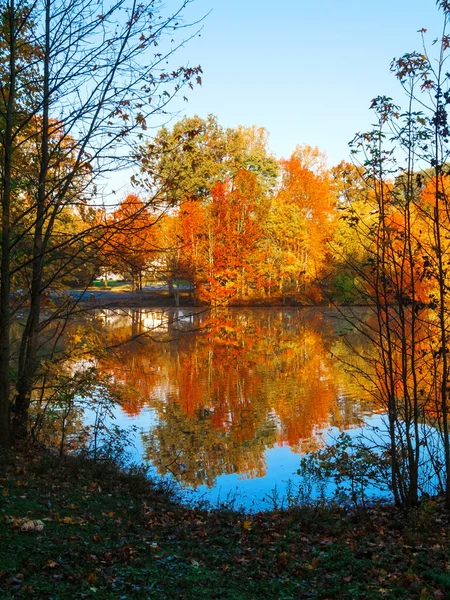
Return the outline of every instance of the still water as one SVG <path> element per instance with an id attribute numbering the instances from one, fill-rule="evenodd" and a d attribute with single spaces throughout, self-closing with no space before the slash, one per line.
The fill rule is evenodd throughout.
<path id="1" fill-rule="evenodd" d="M 354 372 L 345 364 L 354 364 L 359 351 L 363 352 L 365 342 L 335 310 L 321 308 L 311 309 L 241 308 L 217 311 L 146 309 L 100 310 L 93 319 L 93 324 L 104 344 L 116 347 L 97 363 L 98 369 L 109 374 L 127 390 L 121 408 L 116 411 L 117 423 L 123 427 L 137 425 L 134 459 L 149 462 L 152 472 L 175 480 L 190 498 L 208 500 L 214 503 L 235 496 L 238 504 L 250 509 L 259 509 L 270 504 L 274 494 L 284 495 L 289 480 L 296 486 L 300 477 L 296 474 L 302 454 L 318 448 L 344 430 L 355 433 L 368 422 L 376 423 L 380 419 L 373 401 L 356 380 Z M 136 336 L 132 343 L 119 344 L 131 336 Z"/>

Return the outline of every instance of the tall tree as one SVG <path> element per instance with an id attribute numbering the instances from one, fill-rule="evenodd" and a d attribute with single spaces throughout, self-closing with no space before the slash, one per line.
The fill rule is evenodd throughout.
<path id="1" fill-rule="evenodd" d="M 314 282 L 319 282 L 324 273 L 327 260 L 327 243 L 331 239 L 334 223 L 334 208 L 336 201 L 329 172 L 325 165 L 325 157 L 315 148 L 299 146 L 289 159 L 281 161 L 282 179 L 278 192 L 274 198 L 267 226 L 270 238 L 272 262 L 276 267 L 276 275 L 280 295 L 293 294 L 305 301 L 309 297 L 315 301 L 320 293 L 319 287 L 314 288 Z"/>
<path id="2" fill-rule="evenodd" d="M 259 245 L 262 237 L 262 221 L 258 209 L 262 194 L 256 175 L 246 170 L 240 170 L 232 182 L 216 184 L 212 191 L 212 202 L 210 206 L 211 228 L 211 261 L 208 282 L 208 296 L 213 304 L 227 304 L 235 300 L 244 300 L 248 295 L 249 287 L 258 287 L 259 274 L 256 267 L 260 261 Z"/>
<path id="3" fill-rule="evenodd" d="M 192 200 L 182 204 L 180 214 L 183 243 L 180 260 L 187 274 L 191 276 L 195 292 L 201 300 L 206 301 L 214 305 L 223 305 L 248 299 L 250 290 L 262 288 L 259 265 L 262 259 L 260 248 L 263 230 L 262 226 L 267 208 L 264 201 L 265 196 L 255 174 L 242 168 L 234 178 L 223 183 L 218 183 L 211 189 L 211 200 L 205 204 Z"/>
<path id="4" fill-rule="evenodd" d="M 122 0 L 101 6 L 86 0 L 40 0 L 31 4 L 7 0 L 1 6 L 3 68 L 0 80 L 1 119 L 2 195 L 2 250 L 0 270 L 0 444 L 7 445 L 9 438 L 10 381 L 10 361 L 9 350 L 11 273 L 30 268 L 29 309 L 21 340 L 13 406 L 14 435 L 25 438 L 33 383 L 38 366 L 37 350 L 43 325 L 39 319 L 42 296 L 49 284 L 46 273 L 55 249 L 54 238 L 56 221 L 67 208 L 80 207 L 96 193 L 95 183 L 100 176 L 130 163 L 129 149 L 145 131 L 150 117 L 161 112 L 183 85 L 200 76 L 201 68 L 169 67 L 178 45 L 170 42 L 177 30 L 186 26 L 179 21 L 190 0 L 181 0 L 178 9 L 166 16 L 159 0 L 151 0 L 145 6 L 132 0 Z M 31 203 L 11 222 L 12 202 L 20 203 L 20 193 L 14 181 L 14 161 L 25 141 L 31 143 L 35 173 L 28 178 L 27 193 Z M 31 252 L 13 267 L 11 257 L 15 233 L 12 225 L 20 223 L 22 217 L 30 219 L 30 226 L 26 234 L 31 240 Z M 74 240 L 90 239 L 85 232 L 74 236 L 67 232 L 57 245 L 60 251 L 74 244 Z M 56 169 L 57 163 L 65 167 Z"/>
<path id="5" fill-rule="evenodd" d="M 372 207 L 370 220 L 351 215 L 355 228 L 365 232 L 367 255 L 365 275 L 365 288 L 374 308 L 374 317 L 369 324 L 357 324 L 375 346 L 377 356 L 372 361 L 376 394 L 386 410 L 391 468 L 391 485 L 396 503 L 411 506 L 418 502 L 420 493 L 431 482 L 446 495 L 446 503 L 450 506 L 450 453 L 448 393 L 449 361 L 448 265 L 449 261 L 449 202 L 447 174 L 450 155 L 448 144 L 449 132 L 447 109 L 450 92 L 450 79 L 445 67 L 450 40 L 447 34 L 450 6 L 444 1 L 438 3 L 445 17 L 437 58 L 430 58 L 422 29 L 423 51 L 408 53 L 393 62 L 392 69 L 402 84 L 408 107 L 403 111 L 388 98 L 380 95 L 371 102 L 377 120 L 372 130 L 356 136 L 353 142 L 354 153 L 359 151 L 364 169 L 364 180 L 371 190 Z"/>
<path id="6" fill-rule="evenodd" d="M 162 128 L 153 141 L 142 145 L 137 153 L 137 157 L 141 165 L 141 175 L 134 180 L 154 195 L 159 194 L 161 201 L 175 204 L 183 200 L 206 200 L 210 197 L 211 189 L 217 183 L 234 178 L 241 168 L 254 172 L 258 177 L 259 184 L 267 191 L 275 185 L 279 169 L 277 161 L 268 151 L 267 131 L 262 128 L 249 128 L 225 129 L 221 127 L 215 116 L 209 115 L 205 120 L 197 116 L 185 118 L 174 125 L 172 129 Z"/>

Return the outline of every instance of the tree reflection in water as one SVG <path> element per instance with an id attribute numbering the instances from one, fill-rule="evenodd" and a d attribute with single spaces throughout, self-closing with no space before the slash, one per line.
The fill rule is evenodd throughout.
<path id="1" fill-rule="evenodd" d="M 349 353 L 336 331 L 340 323 L 329 309 L 244 309 L 240 308 L 201 313 L 193 317 L 188 309 L 170 311 L 137 309 L 121 312 L 105 311 L 96 317 L 96 325 L 104 345 L 118 345 L 99 361 L 98 367 L 126 385 L 127 393 L 122 410 L 138 419 L 143 408 L 151 408 L 157 416 L 157 423 L 143 434 L 145 458 L 151 460 L 160 474 L 171 472 L 180 482 L 193 487 L 201 485 L 214 486 L 218 476 L 233 473 L 243 478 L 260 478 L 266 474 L 266 449 L 285 446 L 297 453 L 313 450 L 320 442 L 319 432 L 329 427 L 344 429 L 360 426 L 363 418 L 374 411 L 369 399 L 361 399 L 361 392 L 336 356 Z M 147 331 L 151 331 L 151 340 L 144 336 L 124 345 L 119 344 L 131 335 L 138 336 Z M 353 343 L 362 347 L 363 341 L 354 336 Z"/>

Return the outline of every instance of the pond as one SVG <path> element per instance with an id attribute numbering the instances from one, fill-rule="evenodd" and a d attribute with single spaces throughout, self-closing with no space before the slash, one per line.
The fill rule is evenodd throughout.
<path id="1" fill-rule="evenodd" d="M 190 498 L 207 500 L 214 503 L 236 497 L 237 504 L 250 509 L 270 508 L 275 496 L 284 496 L 290 480 L 294 486 L 300 481 L 297 472 L 302 455 L 320 447 L 344 430 L 356 432 L 369 422 L 376 423 L 381 419 L 369 393 L 364 391 L 348 364 L 354 365 L 359 350 L 367 343 L 336 310 L 323 308 L 240 308 L 209 311 L 183 308 L 175 310 L 159 309 L 110 309 L 96 312 L 93 324 L 103 344 L 115 346 L 114 350 L 98 361 L 97 368 L 110 375 L 127 390 L 122 406 L 116 412 L 117 423 L 123 427 L 138 426 L 133 459 L 149 462 L 153 473 L 176 480 Z M 132 335 L 134 340 L 122 345 Z"/>

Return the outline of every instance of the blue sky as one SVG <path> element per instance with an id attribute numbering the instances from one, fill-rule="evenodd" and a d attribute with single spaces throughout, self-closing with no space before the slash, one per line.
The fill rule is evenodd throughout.
<path id="1" fill-rule="evenodd" d="M 187 60 L 193 65 L 201 64 L 204 72 L 203 86 L 189 93 L 189 103 L 176 105 L 182 115 L 215 113 L 223 126 L 256 125 L 265 127 L 270 132 L 270 149 L 279 157 L 288 156 L 297 144 L 315 145 L 327 153 L 331 165 L 349 157 L 348 143 L 355 133 L 369 128 L 371 121 L 369 106 L 371 98 L 382 94 L 401 99 L 401 90 L 389 67 L 392 58 L 413 50 L 421 50 L 421 40 L 417 30 L 427 27 L 429 40 L 439 33 L 442 17 L 433 0 L 323 0 L 319 2 L 295 0 L 194 0 L 185 16 L 196 18 L 211 11 L 204 21 L 201 36 L 191 41 L 177 56 L 180 62 Z"/>

